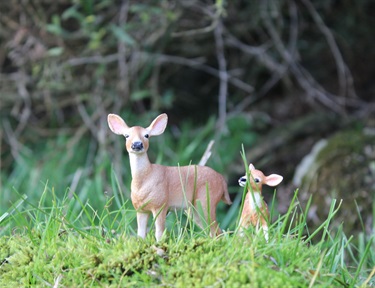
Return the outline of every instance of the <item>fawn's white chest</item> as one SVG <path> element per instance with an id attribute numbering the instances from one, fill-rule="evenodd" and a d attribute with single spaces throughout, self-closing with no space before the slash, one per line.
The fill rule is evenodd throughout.
<path id="1" fill-rule="evenodd" d="M 248 199 L 249 205 L 251 209 L 252 210 L 256 210 L 256 207 L 261 208 L 262 206 L 262 197 L 260 193 L 258 192 L 254 192 L 248 191 L 249 195 Z"/>

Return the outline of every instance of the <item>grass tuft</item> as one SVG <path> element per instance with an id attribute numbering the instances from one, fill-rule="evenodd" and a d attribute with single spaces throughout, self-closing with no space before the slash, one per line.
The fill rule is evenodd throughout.
<path id="1" fill-rule="evenodd" d="M 370 287 L 375 285 L 375 246 L 374 235 L 368 235 L 364 232 L 357 236 L 345 236 L 342 227 L 332 230 L 330 224 L 341 205 L 339 201 L 332 201 L 328 217 L 316 230 L 312 230 L 306 225 L 311 199 L 304 209 L 299 203 L 297 189 L 285 215 L 279 215 L 276 221 L 270 224 L 268 244 L 262 235 L 250 227 L 241 237 L 237 231 L 243 195 L 239 195 L 219 223 L 228 230 L 218 238 L 209 238 L 209 224 L 200 229 L 183 211 L 172 211 L 167 218 L 167 234 L 159 243 L 154 240 L 154 231 L 150 231 L 145 239 L 136 238 L 136 213 L 129 200 L 129 192 L 123 190 L 119 180 L 107 157 L 92 171 L 84 153 L 76 153 L 83 158 L 74 160 L 88 164 L 82 167 L 82 175 L 91 175 L 80 179 L 78 173 L 69 170 L 69 158 L 60 163 L 60 154 L 50 158 L 43 170 L 51 170 L 55 167 L 63 166 L 51 181 L 41 183 L 35 180 L 43 174 L 38 167 L 29 177 L 22 165 L 15 163 L 15 173 L 9 180 L 16 180 L 12 188 L 9 183 L 3 186 L 0 219 L 0 287 L 41 286 L 85 287 L 96 286 L 174 286 L 178 287 L 199 286 L 209 286 L 294 287 Z M 54 183 L 66 172 L 71 171 L 68 183 L 58 182 L 58 187 L 66 187 L 72 182 L 71 189 L 60 191 L 49 184 Z M 196 211 L 189 205 L 187 214 L 204 215 L 200 206 Z M 25 158 L 29 169 L 39 165 Z M 270 211 L 271 215 L 277 215 L 272 204 Z M 27 197 L 16 191 L 28 191 Z M 9 207 L 4 206 L 6 201 L 14 203 Z M 202 221 L 211 222 L 204 217 Z"/>
<path id="2" fill-rule="evenodd" d="M 374 245 L 372 238 L 367 242 L 358 260 L 358 267 L 354 269 L 346 264 L 348 251 L 354 248 L 340 230 L 330 232 L 328 224 L 338 209 L 333 202 L 329 218 L 319 229 L 326 231 L 316 245 L 311 240 L 316 231 L 304 236 L 306 230 L 305 213 L 297 204 L 297 192 L 287 214 L 281 217 L 271 226 L 269 243 L 266 243 L 262 233 L 257 233 L 251 229 L 244 231 L 244 236 L 240 237 L 236 232 L 224 234 L 217 238 L 209 238 L 206 232 L 193 231 L 194 224 L 188 219 L 183 223 L 182 218 L 177 215 L 167 236 L 160 242 L 155 242 L 152 230 L 144 240 L 136 237 L 132 224 L 135 220 L 135 210 L 126 208 L 128 203 L 118 203 L 115 196 L 108 198 L 105 205 L 101 211 L 96 210 L 87 202 L 82 202 L 76 194 L 73 198 L 66 197 L 70 192 L 60 200 L 46 184 L 40 202 L 36 205 L 21 197 L 16 212 L 9 213 L 4 219 L 8 226 L 0 240 L 0 283 L 1 287 L 34 285 L 45 286 L 53 286 L 57 282 L 63 286 L 93 286 L 164 285 L 180 287 L 195 286 L 236 286 L 249 285 L 255 287 L 348 287 L 374 285 L 374 281 L 370 276 L 374 274 L 372 252 Z M 74 208 L 77 204 L 81 205 L 79 209 Z"/>

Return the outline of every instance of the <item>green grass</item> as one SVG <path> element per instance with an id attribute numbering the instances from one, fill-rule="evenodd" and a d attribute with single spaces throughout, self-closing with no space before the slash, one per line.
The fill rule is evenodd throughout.
<path id="1" fill-rule="evenodd" d="M 136 214 L 129 198 L 130 174 L 128 162 L 125 152 L 99 153 L 95 143 L 82 139 L 65 152 L 68 141 L 62 137 L 55 143 L 46 142 L 46 146 L 35 152 L 22 151 L 10 174 L 2 175 L 0 202 L 0 287 L 24 287 L 34 285 L 41 287 L 88 287 L 161 286 L 188 287 L 192 286 L 231 287 L 374 287 L 375 247 L 374 235 L 361 234 L 347 237 L 340 227 L 332 230 L 330 224 L 340 206 L 340 201 L 333 201 L 328 218 L 315 231 L 305 225 L 310 204 L 302 209 L 299 204 L 297 190 L 286 215 L 277 215 L 275 206 L 271 205 L 271 212 L 277 220 L 271 223 L 269 243 L 264 242 L 263 234 L 248 230 L 242 238 L 236 231 L 243 196 L 239 187 L 229 187 L 238 194 L 229 208 L 221 202 L 218 208 L 218 221 L 225 232 L 221 237 L 213 239 L 208 236 L 208 229 L 201 230 L 181 211 L 171 212 L 167 218 L 167 235 L 159 242 L 154 241 L 153 220 L 149 219 L 151 230 L 146 239 L 136 237 Z M 161 141 L 155 139 L 150 158 L 168 165 L 197 163 L 206 146 L 198 143 L 208 142 L 212 135 L 205 130 L 190 132 L 198 137 L 191 144 L 185 133 L 182 139 L 183 144 L 177 142 L 172 134 L 166 134 Z M 208 163 L 219 171 L 229 162 L 214 156 Z M 233 144 L 222 147 L 241 147 Z M 223 137 L 221 144 L 229 140 Z M 183 149 L 189 145 L 188 151 Z"/>
<path id="2" fill-rule="evenodd" d="M 270 241 L 266 243 L 261 233 L 257 234 L 249 229 L 242 238 L 234 231 L 228 231 L 220 237 L 215 239 L 208 237 L 206 231 L 191 228 L 195 225 L 188 220 L 182 221 L 181 212 L 177 212 L 168 217 L 168 233 L 161 242 L 155 242 L 152 230 L 145 240 L 137 238 L 134 230 L 135 212 L 121 196 L 114 178 L 113 189 L 119 193 L 108 199 L 100 211 L 93 208 L 88 201 L 83 203 L 76 194 L 68 198 L 69 193 L 61 199 L 46 185 L 38 203 L 34 204 L 23 198 L 2 217 L 3 235 L 0 239 L 0 286 L 4 287 L 37 285 L 38 286 L 52 286 L 58 284 L 63 287 L 82 286 L 122 287 L 127 286 L 152 286 L 157 285 L 179 287 L 202 286 L 219 287 L 239 287 L 243 285 L 254 287 L 364 287 L 375 285 L 375 281 L 370 274 L 374 265 L 373 250 L 375 249 L 373 239 L 363 240 L 364 247 L 357 249 L 340 231 L 329 231 L 329 222 L 339 207 L 333 201 L 329 219 L 318 228 L 324 232 L 318 244 L 310 244 L 317 231 L 306 234 L 305 216 L 307 212 L 300 209 L 297 199 L 297 192 L 286 215 L 281 216 L 270 228 Z M 356 263 L 356 266 L 348 266 L 347 262 Z"/>

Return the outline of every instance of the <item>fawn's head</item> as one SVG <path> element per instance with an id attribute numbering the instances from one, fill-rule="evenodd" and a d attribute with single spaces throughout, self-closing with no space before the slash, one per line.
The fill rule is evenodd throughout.
<path id="1" fill-rule="evenodd" d="M 168 118 L 166 114 L 162 114 L 155 118 L 151 124 L 146 128 L 138 126 L 129 127 L 121 117 L 115 114 L 109 114 L 107 119 L 109 127 L 113 133 L 124 136 L 126 140 L 126 148 L 129 153 L 134 153 L 138 154 L 147 152 L 149 145 L 149 137 L 159 135 L 163 133 L 165 129 L 167 124 Z"/>
<path id="2" fill-rule="evenodd" d="M 247 179 L 251 180 L 248 189 L 252 189 L 252 191 L 259 191 L 261 192 L 263 183 L 264 184 L 270 186 L 277 186 L 283 179 L 283 177 L 277 174 L 272 174 L 268 176 L 265 176 L 262 171 L 255 169 L 254 165 L 250 163 L 249 168 L 249 172 L 250 174 L 248 178 L 245 174 L 245 176 L 243 176 L 238 180 L 239 184 L 242 187 L 246 187 Z"/>

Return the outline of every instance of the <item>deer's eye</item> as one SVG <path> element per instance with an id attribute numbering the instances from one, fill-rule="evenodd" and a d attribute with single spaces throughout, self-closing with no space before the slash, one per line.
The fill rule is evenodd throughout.
<path id="1" fill-rule="evenodd" d="M 259 183 L 260 181 L 260 179 L 258 178 L 256 178 L 254 179 L 255 183 Z"/>
<path id="2" fill-rule="evenodd" d="M 145 134 L 144 136 L 145 138 L 149 138 L 149 134 Z"/>
<path id="3" fill-rule="evenodd" d="M 128 136 L 130 135 L 126 134 L 124 136 L 126 139 L 130 137 Z"/>

